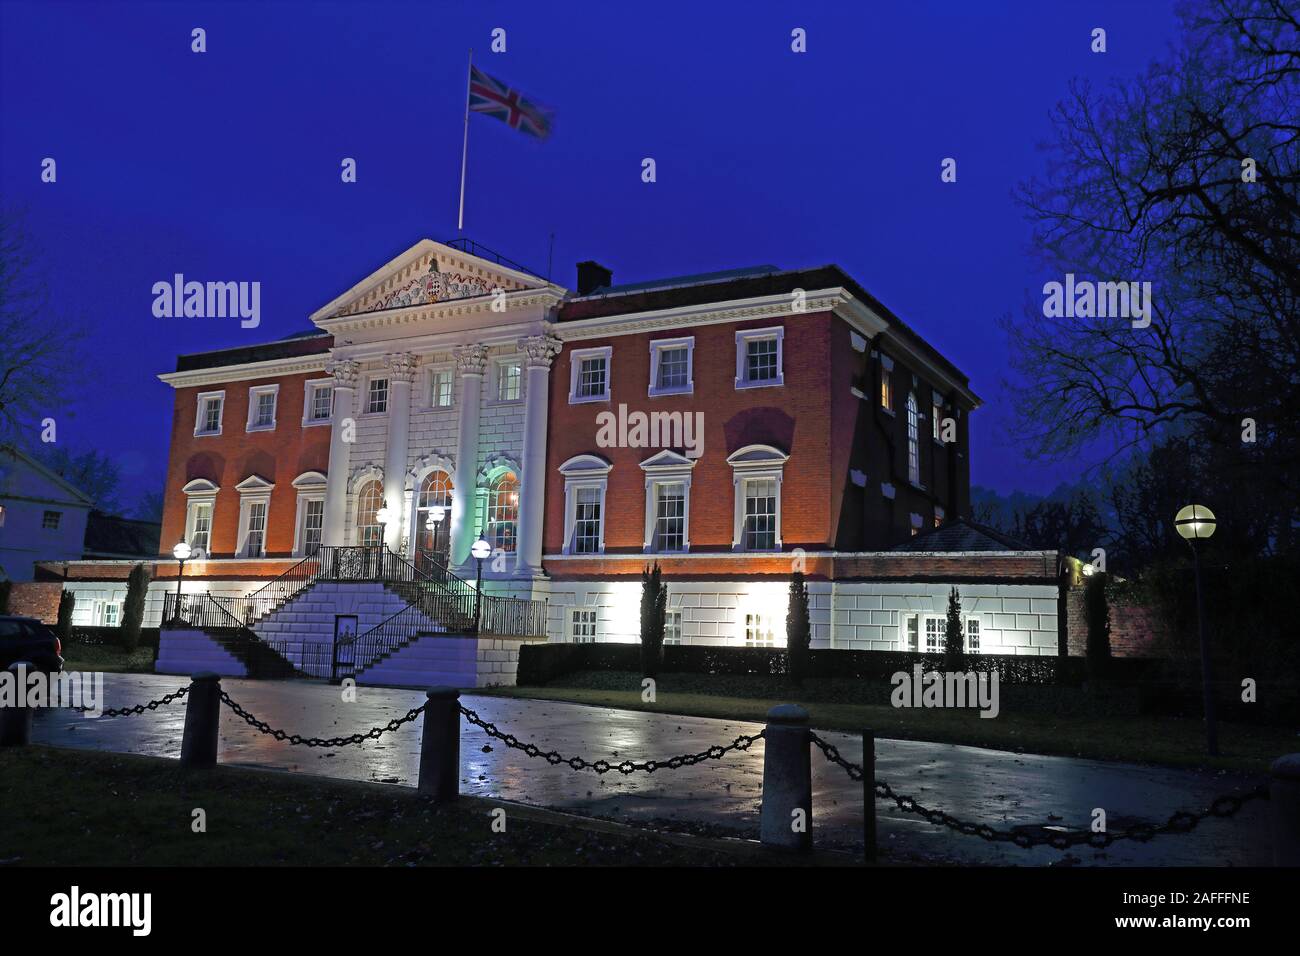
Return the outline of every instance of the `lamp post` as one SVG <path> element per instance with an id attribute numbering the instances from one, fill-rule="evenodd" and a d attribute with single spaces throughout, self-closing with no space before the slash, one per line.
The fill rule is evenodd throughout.
<path id="1" fill-rule="evenodd" d="M 392 518 L 392 513 L 385 500 L 376 512 L 376 520 L 380 527 L 380 535 L 379 542 L 376 552 L 376 578 L 382 577 L 382 563 L 383 551 L 386 546 L 386 527 Z"/>
<path id="2" fill-rule="evenodd" d="M 1215 532 L 1216 520 L 1210 509 L 1201 505 L 1188 505 L 1179 510 L 1175 518 L 1175 529 L 1187 541 L 1193 553 L 1198 629 L 1202 669 L 1204 709 L 1208 755 L 1218 755 L 1217 731 L 1212 686 L 1211 660 L 1205 632 L 1200 566 L 1197 541 L 1208 538 Z"/>
<path id="3" fill-rule="evenodd" d="M 474 620 L 475 634 L 480 630 L 482 594 L 482 568 L 483 560 L 491 554 L 491 546 L 484 538 L 480 538 L 471 546 L 471 554 L 477 561 L 476 592 L 475 601 Z"/>
<path id="4" fill-rule="evenodd" d="M 175 612 L 173 620 L 180 620 L 181 616 L 182 584 L 184 562 L 189 559 L 192 553 L 191 546 L 182 539 L 173 547 L 172 552 L 179 565 Z"/>

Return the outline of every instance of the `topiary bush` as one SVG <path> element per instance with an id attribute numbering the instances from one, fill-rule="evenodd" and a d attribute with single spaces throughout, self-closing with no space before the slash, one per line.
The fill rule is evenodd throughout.
<path id="1" fill-rule="evenodd" d="M 809 596 L 803 572 L 795 571 L 792 576 L 789 588 L 789 597 L 786 623 L 787 645 L 787 654 L 789 665 L 788 677 L 791 684 L 799 687 L 808 675 L 811 637 L 811 629 L 809 613 Z"/>

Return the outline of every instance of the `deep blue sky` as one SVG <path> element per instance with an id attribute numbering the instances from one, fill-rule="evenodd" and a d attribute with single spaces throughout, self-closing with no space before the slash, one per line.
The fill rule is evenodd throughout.
<path id="1" fill-rule="evenodd" d="M 770 262 L 788 268 L 838 262 L 960 366 L 987 403 L 974 417 L 973 476 L 976 483 L 1043 493 L 1080 472 L 1081 463 L 1026 463 L 1001 386 L 1008 372 L 1006 342 L 996 323 L 1043 283 L 1026 256 L 1028 228 L 1010 193 L 1019 180 L 1042 169 L 1048 114 L 1074 76 L 1100 84 L 1139 72 L 1177 38 L 1172 0 L 1008 0 L 842 3 L 223 3 L 0 3 L 0 202 L 25 207 L 54 292 L 54 314 L 89 327 L 90 366 L 68 370 L 85 392 L 72 409 L 57 409 L 61 440 L 73 448 L 101 447 L 122 463 L 128 500 L 162 484 L 171 412 L 170 389 L 155 379 L 182 353 L 269 340 L 308 327 L 307 315 L 419 238 L 454 238 L 468 48 L 481 67 L 556 110 L 556 132 L 541 144 L 486 116 L 471 117 L 466 235 L 544 272 L 550 232 L 556 233 L 553 279 L 572 286 L 574 262 L 595 257 L 624 282 Z M 199 280 L 261 281 L 263 326 L 243 331 L 236 320 L 154 319 L 151 286 L 179 272 Z M 58 184 L 40 183 L 40 162 L 47 155 L 58 161 Z M 1090 30 L 1099 25 L 1108 32 L 1108 53 L 1090 53 Z M 340 183 L 340 160 L 357 158 L 359 182 Z M 190 53 L 190 30 L 207 29 L 208 53 Z M 940 183 L 940 161 L 958 160 L 958 183 Z M 808 53 L 790 52 L 793 27 L 807 29 Z M 507 53 L 488 52 L 494 27 L 507 30 Z M 640 163 L 656 158 L 658 183 L 642 184 Z"/>

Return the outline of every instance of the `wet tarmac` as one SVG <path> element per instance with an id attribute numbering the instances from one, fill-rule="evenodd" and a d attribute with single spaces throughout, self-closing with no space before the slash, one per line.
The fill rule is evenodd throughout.
<path id="1" fill-rule="evenodd" d="M 1179 809 L 1199 811 L 1221 794 L 1248 790 L 1254 781 L 1241 775 L 1165 769 L 920 742 L 884 740 L 877 743 L 877 777 L 925 805 L 1001 829 L 1038 824 L 1085 830 L 1096 807 L 1105 809 L 1111 830 L 1162 822 Z M 615 819 L 756 836 L 761 794 L 763 744 L 693 766 L 626 775 L 554 766 L 488 739 L 480 729 L 463 722 L 461 739 L 462 793 L 576 811 Z M 1207 819 L 1191 833 L 1156 837 L 1148 843 L 1122 842 L 1102 851 L 1079 847 L 1064 853 L 1044 846 L 1029 850 L 966 836 L 932 824 L 877 800 L 880 850 L 884 861 L 967 864 L 1175 866 L 1268 865 L 1267 804 L 1254 800 L 1232 819 Z M 461 702 L 504 731 L 546 749 L 587 758 L 657 760 L 700 751 L 762 729 L 759 724 L 466 694 Z M 414 787 L 418 774 L 420 720 L 361 745 L 327 749 L 296 747 L 260 734 L 223 707 L 220 762 Z M 361 687 L 356 702 L 343 703 L 340 688 L 323 684 L 225 679 L 222 687 L 243 707 L 272 726 L 305 736 L 343 736 L 381 725 L 424 703 L 422 691 Z M 67 710 L 37 713 L 34 741 L 57 746 L 179 757 L 184 715 L 184 701 L 137 716 L 93 719 Z M 813 750 L 813 834 L 818 845 L 860 849 L 864 788 Z M 105 677 L 106 707 L 145 703 L 185 684 L 183 677 L 111 673 Z M 861 738 L 832 732 L 820 733 L 850 761 L 861 762 Z"/>

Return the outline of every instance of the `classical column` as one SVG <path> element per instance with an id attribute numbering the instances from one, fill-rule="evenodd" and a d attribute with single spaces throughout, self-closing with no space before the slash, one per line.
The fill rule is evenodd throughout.
<path id="1" fill-rule="evenodd" d="M 389 373 L 388 417 L 384 477 L 384 500 L 393 518 L 384 528 L 385 543 L 391 550 L 400 552 L 406 516 L 403 506 L 404 488 L 408 457 L 412 381 L 419 364 L 419 357 L 411 353 L 394 353 L 386 356 L 383 362 Z"/>
<path id="2" fill-rule="evenodd" d="M 482 385 L 489 350 L 484 345 L 467 345 L 457 348 L 454 353 L 460 378 L 457 445 L 453 491 L 450 540 L 451 550 L 450 559 L 452 566 L 460 566 L 468 562 L 475 533 L 475 515 L 477 464 L 479 445 L 479 426 Z"/>
<path id="3" fill-rule="evenodd" d="M 332 418 L 322 544 L 329 546 L 343 545 L 345 541 L 347 486 L 350 463 L 350 444 L 355 435 L 354 396 L 360 373 L 360 363 L 345 359 L 330 362 L 325 369 L 333 377 Z"/>
<path id="4" fill-rule="evenodd" d="M 526 354 L 527 371 L 525 405 L 525 421 L 520 480 L 521 484 L 516 572 L 521 575 L 539 575 L 542 570 L 542 542 L 546 472 L 546 444 L 549 392 L 549 372 L 553 360 L 563 346 L 560 340 L 552 335 L 539 335 L 519 339 L 519 346 Z"/>

